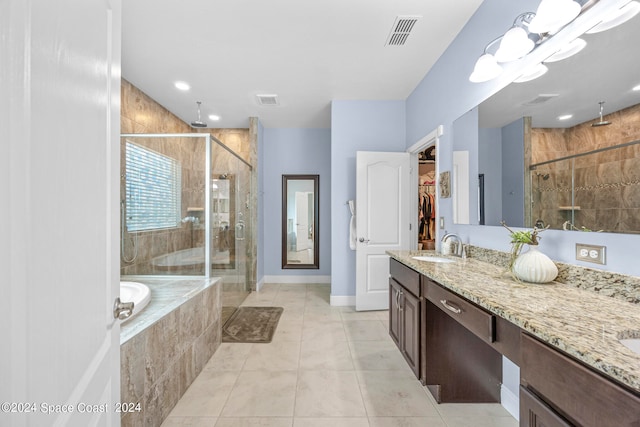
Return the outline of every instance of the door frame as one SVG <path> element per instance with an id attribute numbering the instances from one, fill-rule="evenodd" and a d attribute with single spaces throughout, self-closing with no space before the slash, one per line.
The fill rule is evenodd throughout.
<path id="1" fill-rule="evenodd" d="M 418 196 L 419 186 L 418 161 L 418 154 L 422 151 L 431 146 L 435 146 L 436 157 L 435 162 L 436 182 L 438 182 L 440 168 L 439 139 L 443 134 L 443 126 L 439 125 L 437 128 L 427 134 L 406 150 L 410 155 L 410 162 L 412 170 L 417 172 L 413 174 L 414 184 L 410 188 L 411 193 L 410 197 L 411 201 L 411 210 L 416 214 L 411 216 L 410 247 L 411 250 L 416 250 L 418 246 L 418 217 L 419 207 Z M 435 197 L 436 213 L 440 219 L 439 191 L 436 191 Z M 436 246 L 441 237 L 441 230 L 439 224 L 436 228 Z M 437 223 L 440 224 L 439 218 Z"/>

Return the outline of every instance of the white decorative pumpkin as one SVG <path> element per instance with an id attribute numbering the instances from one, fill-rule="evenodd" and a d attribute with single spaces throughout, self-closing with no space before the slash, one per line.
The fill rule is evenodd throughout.
<path id="1" fill-rule="evenodd" d="M 512 270 L 515 275 L 522 281 L 534 283 L 547 283 L 552 281 L 558 276 L 558 269 L 554 262 L 547 256 L 539 251 L 536 246 L 529 246 L 529 250 L 519 255 L 514 262 Z"/>

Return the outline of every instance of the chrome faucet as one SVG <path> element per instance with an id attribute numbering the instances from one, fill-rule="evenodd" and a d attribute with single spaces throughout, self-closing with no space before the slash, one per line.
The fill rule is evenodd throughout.
<path id="1" fill-rule="evenodd" d="M 464 255 L 464 249 L 462 241 L 458 235 L 454 233 L 446 233 L 442 238 L 441 240 L 442 244 L 446 244 L 449 240 L 449 239 L 453 239 L 457 240 L 457 242 L 452 244 L 455 244 L 455 249 L 456 250 L 452 251 L 452 254 L 459 257 L 463 257 Z"/>

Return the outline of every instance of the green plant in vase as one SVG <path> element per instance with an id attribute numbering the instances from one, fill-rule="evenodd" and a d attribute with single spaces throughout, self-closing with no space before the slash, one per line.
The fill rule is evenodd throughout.
<path id="1" fill-rule="evenodd" d="M 537 235 L 550 227 L 540 228 L 535 227 L 531 230 L 515 231 L 509 228 L 505 222 L 506 221 L 501 221 L 501 225 L 507 229 L 510 233 L 511 242 L 511 255 L 508 270 L 516 280 L 520 281 L 520 277 L 514 272 L 514 266 L 518 257 L 521 253 L 524 245 L 538 246 L 540 237 Z"/>

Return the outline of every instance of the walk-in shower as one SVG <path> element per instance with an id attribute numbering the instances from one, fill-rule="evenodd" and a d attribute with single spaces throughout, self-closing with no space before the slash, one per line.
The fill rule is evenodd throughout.
<path id="1" fill-rule="evenodd" d="M 170 276 L 223 277 L 224 292 L 230 292 L 229 299 L 238 299 L 238 305 L 250 290 L 251 251 L 247 247 L 250 225 L 246 218 L 251 218 L 250 191 L 252 168 L 245 160 L 209 134 L 194 133 L 190 134 L 121 134 L 121 277 L 165 277 Z"/>

